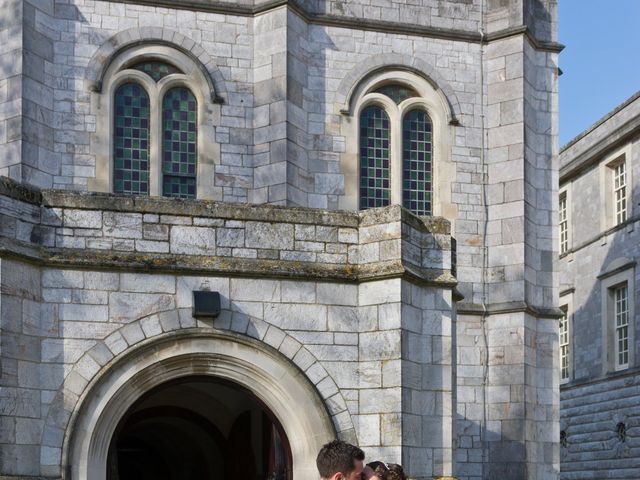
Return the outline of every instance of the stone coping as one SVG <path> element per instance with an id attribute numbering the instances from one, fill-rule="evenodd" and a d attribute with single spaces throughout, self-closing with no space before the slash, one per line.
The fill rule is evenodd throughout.
<path id="1" fill-rule="evenodd" d="M 548 307 L 532 305 L 528 302 L 520 301 L 513 301 L 515 302 L 495 303 L 485 305 L 463 302 L 458 303 L 457 308 L 457 313 L 465 315 L 472 315 L 476 316 L 489 315 L 496 315 L 514 313 L 524 313 L 539 318 L 547 318 L 558 319 L 564 316 L 565 312 L 561 309 L 557 307 Z"/>
<path id="2" fill-rule="evenodd" d="M 615 149 L 632 140 L 640 131 L 640 91 L 639 91 L 600 120 L 562 147 L 559 154 L 559 180 L 561 186 L 569 180 L 585 171 Z"/>
<path id="3" fill-rule="evenodd" d="M 5 257 L 14 258 L 49 267 L 99 269 L 166 273 L 197 274 L 216 274 L 234 277 L 261 277 L 355 283 L 401 277 L 418 284 L 437 285 L 452 288 L 457 285 L 457 281 L 448 270 L 409 266 L 398 260 L 358 266 L 327 263 L 258 259 L 229 258 L 210 256 L 192 256 L 165 254 L 146 254 L 122 252 L 108 252 L 53 248 L 40 248 L 31 246 L 22 242 L 0 239 L 0 258 Z"/>
<path id="4" fill-rule="evenodd" d="M 0 176 L 0 195 L 28 203 L 53 208 L 70 208 L 84 210 L 94 210 L 143 213 L 213 218 L 233 220 L 244 220 L 321 225 L 354 228 L 385 223 L 392 221 L 402 221 L 417 229 L 430 233 L 447 235 L 451 234 L 450 222 L 442 217 L 420 217 L 397 205 L 361 211 L 334 211 L 300 207 L 285 207 L 276 205 L 227 203 L 207 200 L 190 200 L 159 197 L 137 196 L 128 196 L 95 192 L 68 191 L 51 189 L 42 189 L 29 185 L 22 184 L 8 177 Z"/>
<path id="5" fill-rule="evenodd" d="M 359 282 L 399 277 L 418 283 L 436 284 L 452 289 L 457 283 L 451 269 L 452 245 L 449 221 L 439 217 L 418 217 L 398 205 L 358 212 L 333 211 L 265 205 L 227 204 L 219 202 L 148 197 L 131 197 L 107 194 L 38 189 L 20 184 L 7 178 L 0 178 L 0 257 L 18 258 L 36 264 L 56 267 L 134 271 L 152 271 L 191 274 L 217 274 L 233 276 L 307 279 L 342 282 Z"/>

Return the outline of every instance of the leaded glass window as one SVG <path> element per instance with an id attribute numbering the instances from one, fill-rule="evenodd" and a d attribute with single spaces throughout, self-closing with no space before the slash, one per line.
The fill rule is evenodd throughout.
<path id="1" fill-rule="evenodd" d="M 380 87 L 373 92 L 379 93 L 387 96 L 393 100 L 397 105 L 408 98 L 416 97 L 418 96 L 417 92 L 413 89 L 409 87 L 402 85 L 391 84 Z"/>
<path id="2" fill-rule="evenodd" d="M 413 110 L 405 115 L 403 122 L 403 206 L 418 215 L 431 215 L 432 211 L 432 123 L 426 112 L 422 110 Z"/>
<path id="3" fill-rule="evenodd" d="M 134 83 L 127 83 L 122 85 L 116 90 L 114 100 L 115 104 L 114 119 L 114 192 L 119 193 L 145 195 L 149 194 L 149 123 L 150 119 L 149 96 L 141 85 Z"/>
<path id="4" fill-rule="evenodd" d="M 366 209 L 376 207 L 386 206 L 390 204 L 390 126 L 389 117 L 381 107 L 373 105 L 364 109 L 360 116 L 360 209 Z"/>
<path id="5" fill-rule="evenodd" d="M 162 118 L 163 139 L 162 150 L 163 195 L 172 197 L 189 198 L 196 198 L 197 139 L 197 102 L 191 91 L 184 87 L 177 87 L 168 91 L 163 99 Z"/>
<path id="6" fill-rule="evenodd" d="M 168 75 L 178 73 L 182 73 L 179 69 L 167 63 L 155 60 L 141 62 L 132 66 L 131 68 L 144 72 L 148 75 L 156 82 Z"/>

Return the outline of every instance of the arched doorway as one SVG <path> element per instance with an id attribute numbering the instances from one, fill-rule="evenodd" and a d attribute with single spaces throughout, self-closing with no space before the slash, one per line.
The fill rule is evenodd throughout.
<path id="1" fill-rule="evenodd" d="M 153 405 L 154 393 L 167 386 L 175 388 L 203 378 L 210 398 L 224 399 L 223 387 L 243 392 L 244 400 L 254 402 L 251 412 L 262 411 L 281 434 L 280 439 L 284 445 L 289 444 L 290 480 L 303 480 L 317 476 L 315 458 L 322 445 L 336 437 L 336 430 L 319 393 L 303 372 L 285 356 L 258 340 L 232 332 L 198 329 L 187 329 L 160 335 L 137 345 L 124 352 L 97 375 L 83 392 L 66 430 L 62 453 L 62 464 L 67 472 L 64 480 L 110 480 L 112 473 L 112 444 L 115 438 L 117 455 L 117 443 L 123 431 L 143 439 L 151 437 L 149 429 L 145 431 L 145 415 L 158 420 L 150 429 L 166 428 L 165 432 L 179 425 L 194 437 L 208 435 L 204 443 L 214 450 L 224 442 L 215 430 L 225 431 L 217 421 L 208 421 L 213 427 L 194 429 L 194 415 L 207 417 L 206 413 L 183 404 L 163 403 L 172 410 L 140 412 L 163 405 Z M 264 457 L 265 452 L 276 455 L 275 449 L 265 447 L 269 440 L 263 439 L 256 454 Z M 186 418 L 179 408 L 189 410 Z M 233 478 L 220 473 L 216 478 Z M 158 412 L 166 418 L 159 423 Z M 159 395 L 156 399 L 168 399 L 167 395 Z M 269 431 L 263 424 L 261 432 Z M 236 444 L 243 438 L 237 435 Z M 125 441 L 121 449 L 128 448 Z M 241 423 L 236 430 L 244 428 Z"/>
<path id="2" fill-rule="evenodd" d="M 117 426 L 110 444 L 107 480 L 213 480 L 221 478 L 232 478 L 236 480 L 291 480 L 291 453 L 286 436 L 279 422 L 263 403 L 250 392 L 236 384 L 211 377 L 193 376 L 171 381 L 156 387 L 141 397 L 124 415 Z"/>

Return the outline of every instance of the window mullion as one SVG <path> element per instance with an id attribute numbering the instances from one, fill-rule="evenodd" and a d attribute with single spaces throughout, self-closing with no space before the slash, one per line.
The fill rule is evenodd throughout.
<path id="1" fill-rule="evenodd" d="M 150 192 L 152 196 L 157 196 L 161 195 L 162 176 L 161 165 L 161 141 L 162 137 L 161 124 L 162 126 L 161 118 L 162 112 L 160 95 L 157 88 L 150 92 L 151 108 L 151 123 L 150 154 Z"/>
<path id="2" fill-rule="evenodd" d="M 392 184 L 391 201 L 393 205 L 402 205 L 402 112 L 396 108 L 394 111 L 390 112 L 391 124 L 392 125 L 391 140 L 392 153 L 391 158 L 391 186 Z"/>

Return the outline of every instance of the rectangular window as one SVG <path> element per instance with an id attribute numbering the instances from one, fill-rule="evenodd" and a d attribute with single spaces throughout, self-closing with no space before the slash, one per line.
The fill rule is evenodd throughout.
<path id="1" fill-rule="evenodd" d="M 615 354 L 616 370 L 628 368 L 629 364 L 629 325 L 628 318 L 629 314 L 628 303 L 628 286 L 625 284 L 614 288 L 613 292 L 614 302 L 615 332 Z"/>
<path id="2" fill-rule="evenodd" d="M 623 161 L 613 166 L 613 187 L 616 224 L 616 226 L 626 221 L 627 217 L 627 204 L 626 181 L 626 163 Z"/>
<path id="3" fill-rule="evenodd" d="M 570 352 L 569 329 L 569 322 L 566 308 L 563 308 L 565 314 L 560 318 L 559 333 L 560 360 L 561 374 L 560 378 L 562 383 L 570 379 Z"/>
<path id="4" fill-rule="evenodd" d="M 569 247 L 568 234 L 567 202 L 567 197 L 566 192 L 561 195 L 559 201 L 559 217 L 560 239 L 560 254 L 563 254 L 567 252 Z"/>

